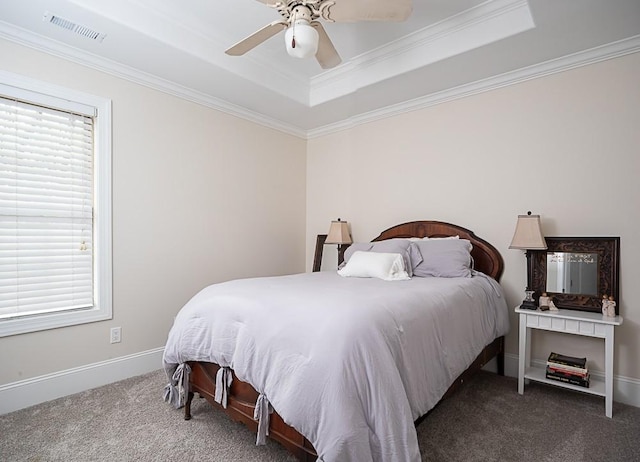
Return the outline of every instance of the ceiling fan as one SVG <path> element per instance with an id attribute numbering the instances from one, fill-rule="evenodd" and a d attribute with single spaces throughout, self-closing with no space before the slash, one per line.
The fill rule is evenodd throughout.
<path id="1" fill-rule="evenodd" d="M 277 10 L 283 19 L 271 23 L 226 50 L 226 54 L 236 56 L 244 54 L 286 28 L 285 39 L 288 54 L 294 57 L 303 58 L 314 56 L 322 68 L 332 68 L 340 64 L 341 58 L 318 18 L 321 18 L 329 22 L 388 21 L 404 21 L 412 11 L 412 0 L 257 0 Z"/>

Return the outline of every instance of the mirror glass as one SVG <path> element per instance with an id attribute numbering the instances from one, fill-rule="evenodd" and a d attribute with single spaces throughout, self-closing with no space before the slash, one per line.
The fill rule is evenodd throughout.
<path id="1" fill-rule="evenodd" d="M 546 291 L 552 293 L 589 295 L 598 296 L 598 253 L 559 252 L 547 252 Z"/>

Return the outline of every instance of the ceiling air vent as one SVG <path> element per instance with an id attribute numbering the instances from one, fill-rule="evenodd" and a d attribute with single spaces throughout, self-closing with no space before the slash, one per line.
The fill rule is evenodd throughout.
<path id="1" fill-rule="evenodd" d="M 102 42 L 106 35 L 95 31 L 85 26 L 80 25 L 68 20 L 48 12 L 46 12 L 43 18 L 44 21 L 75 33 L 87 38 L 101 42 Z"/>

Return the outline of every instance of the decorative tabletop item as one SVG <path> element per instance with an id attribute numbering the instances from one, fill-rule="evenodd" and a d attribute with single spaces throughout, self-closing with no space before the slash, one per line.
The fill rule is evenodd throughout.
<path id="1" fill-rule="evenodd" d="M 611 317 L 615 317 L 616 315 L 616 303 L 614 300 L 613 296 L 609 296 L 606 316 Z"/>
<path id="2" fill-rule="evenodd" d="M 609 300 L 607 294 L 604 294 L 602 298 L 602 313 L 604 316 L 608 316 L 608 312 Z"/>
<path id="3" fill-rule="evenodd" d="M 546 292 L 544 292 L 539 298 L 539 306 L 540 310 L 545 311 L 550 309 L 551 298 L 548 296 Z"/>

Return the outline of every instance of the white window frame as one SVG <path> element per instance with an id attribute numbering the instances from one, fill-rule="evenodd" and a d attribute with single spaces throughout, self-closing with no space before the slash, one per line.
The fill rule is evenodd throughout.
<path id="1" fill-rule="evenodd" d="M 0 95 L 18 98 L 24 101 L 65 110 L 82 112 L 93 111 L 94 119 L 94 174 L 93 178 L 94 200 L 94 306 L 89 309 L 62 311 L 10 318 L 0 319 L 0 337 L 112 319 L 112 194 L 111 190 L 112 158 L 112 146 L 111 99 L 92 95 L 11 73 L 0 71 Z"/>

